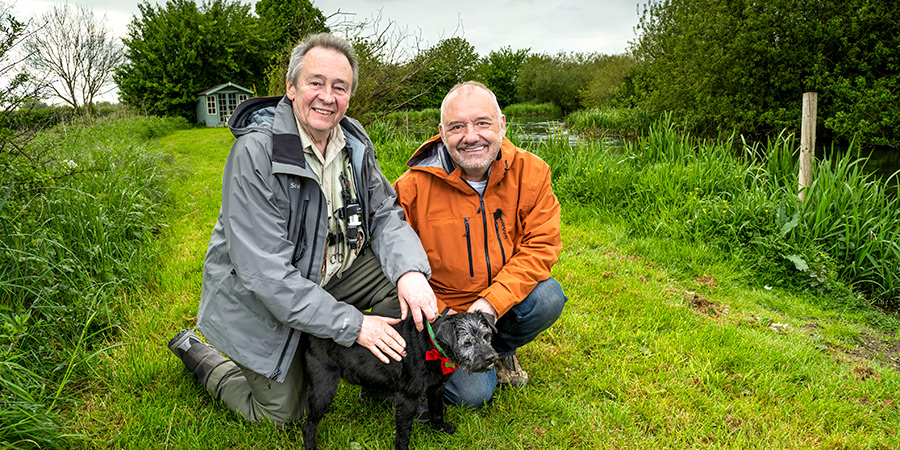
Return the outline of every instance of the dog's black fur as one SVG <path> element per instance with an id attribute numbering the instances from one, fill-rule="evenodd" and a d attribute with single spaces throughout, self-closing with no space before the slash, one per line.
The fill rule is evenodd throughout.
<path id="1" fill-rule="evenodd" d="M 309 388 L 307 417 L 302 429 L 304 445 L 307 450 L 315 449 L 318 424 L 335 396 L 340 378 L 368 389 L 394 394 L 396 430 L 395 435 L 395 449 L 408 449 L 412 422 L 416 415 L 420 399 L 425 395 L 427 399 L 430 424 L 434 428 L 452 435 L 456 427 L 444 421 L 443 388 L 452 374 L 443 375 L 440 361 L 434 360 L 426 361 L 426 352 L 434 348 L 427 331 L 418 332 L 412 319 L 408 318 L 394 326 L 406 342 L 406 356 L 399 362 L 392 359 L 388 365 L 380 361 L 366 348 L 358 344 L 346 348 L 329 339 L 323 339 L 308 335 L 304 359 L 304 369 Z M 432 325 L 437 343 L 451 360 L 469 372 L 482 372 L 490 370 L 498 360 L 498 356 L 491 346 L 491 337 L 496 331 L 492 317 L 482 312 L 456 314 L 438 318 Z"/>

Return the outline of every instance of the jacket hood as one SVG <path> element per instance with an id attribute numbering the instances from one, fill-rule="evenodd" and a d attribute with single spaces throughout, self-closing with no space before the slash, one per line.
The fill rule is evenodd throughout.
<path id="1" fill-rule="evenodd" d="M 273 97 L 255 97 L 242 102 L 235 110 L 228 121 L 228 125 L 235 137 L 238 137 L 252 131 L 271 130 L 274 124 L 276 107 L 283 97 L 279 96 Z"/>

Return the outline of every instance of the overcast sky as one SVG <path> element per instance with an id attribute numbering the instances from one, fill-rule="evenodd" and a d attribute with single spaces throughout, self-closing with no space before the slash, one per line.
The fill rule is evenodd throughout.
<path id="1" fill-rule="evenodd" d="M 338 16 L 358 21 L 370 20 L 380 13 L 382 22 L 392 21 L 400 29 L 420 36 L 426 47 L 434 44 L 441 39 L 457 36 L 465 38 L 481 57 L 508 45 L 515 50 L 530 48 L 533 53 L 582 52 L 595 52 L 612 54 L 624 52 L 629 42 L 635 39 L 634 28 L 639 18 L 638 7 L 647 0 L 458 0 L 454 1 L 420 0 L 313 0 L 314 4 L 327 16 L 339 12 L 346 13 Z M 1 0 L 13 5 L 12 12 L 20 20 L 27 20 L 64 3 L 87 6 L 99 17 L 106 16 L 108 27 L 119 37 L 124 36 L 133 16 L 139 13 L 137 0 Z M 101 99 L 115 101 L 115 93 L 109 93 Z M 148 0 L 153 4 L 165 4 L 165 0 Z M 240 0 L 245 3 L 255 4 L 257 0 Z"/>
<path id="2" fill-rule="evenodd" d="M 638 0 L 464 0 L 448 1 L 426 0 L 314 0 L 314 4 L 327 16 L 338 11 L 352 13 L 357 20 L 371 19 L 380 9 L 383 21 L 389 19 L 411 32 L 420 33 L 430 45 L 445 37 L 461 36 L 472 44 L 480 56 L 508 45 L 515 50 L 529 48 L 534 52 L 597 52 L 610 54 L 623 52 L 630 41 L 635 38 L 633 29 L 638 19 L 638 5 L 646 2 Z M 133 15 L 138 15 L 137 0 L 71 0 L 67 3 L 87 6 L 99 15 L 105 14 L 110 28 L 119 36 L 123 36 Z M 67 0 L 7 0 L 14 4 L 13 11 L 20 20 L 36 16 Z M 165 4 L 164 0 L 149 0 L 154 4 Z M 255 0 L 241 0 L 254 5 Z"/>

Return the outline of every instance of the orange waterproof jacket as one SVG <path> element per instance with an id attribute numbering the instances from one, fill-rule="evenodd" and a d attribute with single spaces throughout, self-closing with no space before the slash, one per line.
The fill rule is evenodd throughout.
<path id="1" fill-rule="evenodd" d="M 406 213 L 407 219 L 419 236 L 426 251 L 432 270 L 431 284 L 438 299 L 439 311 L 448 306 L 457 311 L 464 311 L 479 297 L 485 297 L 501 316 L 530 293 L 538 282 L 548 279 L 561 249 L 560 205 L 551 188 L 550 167 L 537 156 L 516 147 L 504 137 L 497 159 L 491 165 L 488 182 L 482 197 L 463 180 L 461 170 L 453 163 L 439 136 L 435 136 L 424 143 L 408 161 L 408 169 L 394 184 L 401 205 Z"/>

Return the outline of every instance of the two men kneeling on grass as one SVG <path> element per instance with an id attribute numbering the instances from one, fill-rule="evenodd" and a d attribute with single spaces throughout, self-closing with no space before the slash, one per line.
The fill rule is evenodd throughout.
<path id="1" fill-rule="evenodd" d="M 308 37 L 293 50 L 283 98 L 255 98 L 241 104 L 228 122 L 236 138 L 224 170 L 221 211 L 207 251 L 197 325 L 210 344 L 203 343 L 191 330 L 181 330 L 168 345 L 212 395 L 251 421 L 270 420 L 280 426 L 303 418 L 307 385 L 302 368 L 301 333 L 307 333 L 345 346 L 362 345 L 383 362 L 402 359 L 407 345 L 393 325 L 410 314 L 419 332 L 438 317 L 438 312 L 482 311 L 495 318 L 498 331 L 492 343 L 501 358 L 495 370 L 482 373 L 455 372 L 446 386 L 445 401 L 477 408 L 489 400 L 498 384 L 523 385 L 529 380 L 515 353 L 556 321 L 567 301 L 559 284 L 549 276 L 561 248 L 559 204 L 550 187 L 550 168 L 536 156 L 514 146 L 505 137 L 505 120 L 491 91 L 476 82 L 457 85 L 443 101 L 440 134 L 424 143 L 409 160 L 409 169 L 392 187 L 378 169 L 372 143 L 359 122 L 344 116 L 358 79 L 356 57 L 349 43 L 326 33 Z"/>

